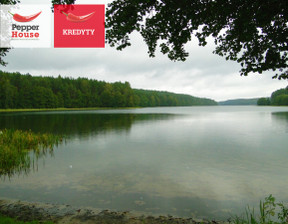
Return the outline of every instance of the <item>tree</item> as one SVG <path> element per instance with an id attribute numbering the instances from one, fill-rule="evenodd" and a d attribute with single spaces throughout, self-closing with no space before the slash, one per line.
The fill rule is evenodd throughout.
<path id="1" fill-rule="evenodd" d="M 216 46 L 214 53 L 224 57 L 228 60 L 237 61 L 241 66 L 240 74 L 246 76 L 252 72 L 256 72 L 260 73 L 270 70 L 277 71 L 273 78 L 284 79 L 288 79 L 288 13 L 287 0 L 255 0 L 253 1 L 245 0 L 170 0 L 114 0 L 107 8 L 106 17 L 106 26 L 107 30 L 106 34 L 107 42 L 112 46 L 116 46 L 119 51 L 131 45 L 129 35 L 134 31 L 140 32 L 148 47 L 149 56 L 154 57 L 158 42 L 162 53 L 167 55 L 172 60 L 178 60 L 185 61 L 189 54 L 184 47 L 194 36 L 198 38 L 199 46 L 205 46 L 207 43 L 206 39 L 211 35 L 214 39 Z M 74 4 L 76 0 L 52 0 L 52 5 L 57 4 Z M 6 63 L 2 59 L 9 50 L 0 48 L 0 64 L 4 66 Z M 1 4 L 16 4 L 20 0 L 3 0 Z"/>
<path id="2" fill-rule="evenodd" d="M 7 48 L 0 48 L 0 65 L 5 66 L 7 65 L 7 61 L 6 63 L 3 59 L 3 57 L 7 56 L 6 55 L 9 51 L 9 49 Z"/>
<path id="3" fill-rule="evenodd" d="M 284 95 L 279 95 L 274 98 L 273 101 L 273 105 L 278 106 L 287 106 L 288 104 L 288 95 L 282 94 Z"/>
<path id="4" fill-rule="evenodd" d="M 123 107 L 146 106 L 181 106 L 204 105 L 218 105 L 214 100 L 199 98 L 188 95 L 157 91 L 132 89 L 129 82 L 122 83 L 120 82 L 110 83 L 94 80 L 90 80 L 83 78 L 74 79 L 70 78 L 62 78 L 59 75 L 57 78 L 49 77 L 34 77 L 29 74 L 23 75 L 17 72 L 15 73 L 4 72 L 0 70 L 0 108 L 50 108 L 63 107 L 70 108 L 105 107 Z"/>
<path id="5" fill-rule="evenodd" d="M 271 94 L 271 104 L 274 105 L 278 106 L 281 105 L 288 105 L 288 85 L 286 88 L 280 89 L 279 89 L 275 91 Z"/>
<path id="6" fill-rule="evenodd" d="M 156 48 L 159 46 L 163 54 L 167 54 L 170 59 L 184 61 L 189 56 L 184 47 L 191 39 L 193 36 L 197 37 L 201 47 L 207 44 L 206 38 L 213 36 L 216 46 L 214 53 L 224 57 L 228 60 L 237 61 L 241 66 L 240 74 L 246 76 L 252 72 L 256 72 L 261 73 L 265 71 L 272 70 L 277 72 L 273 78 L 284 79 L 288 79 L 288 30 L 287 26 L 288 22 L 288 13 L 287 0 L 255 0 L 253 1 L 245 0 L 143 0 L 116 0 L 108 5 L 106 16 L 106 37 L 109 44 L 119 50 L 131 45 L 129 37 L 133 31 L 139 31 L 148 47 L 149 56 L 154 57 Z"/>
<path id="7" fill-rule="evenodd" d="M 270 105 L 270 98 L 266 98 L 262 97 L 264 98 L 259 98 L 257 101 L 257 105 L 260 106 L 265 106 Z"/>

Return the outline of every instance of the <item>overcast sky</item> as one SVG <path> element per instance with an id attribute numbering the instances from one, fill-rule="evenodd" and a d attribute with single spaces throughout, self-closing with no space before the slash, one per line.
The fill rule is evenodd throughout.
<path id="1" fill-rule="evenodd" d="M 128 81 L 133 88 L 160 90 L 189 94 L 194 96 L 210 98 L 218 101 L 239 98 L 250 98 L 268 96 L 274 91 L 280 88 L 284 88 L 288 85 L 287 81 L 272 80 L 273 72 L 266 72 L 261 75 L 257 74 L 251 74 L 247 77 L 241 77 L 239 74 L 240 67 L 236 62 L 227 61 L 222 57 L 212 54 L 214 47 L 213 41 L 210 41 L 208 45 L 204 47 L 199 47 L 197 41 L 193 41 L 186 46 L 190 54 L 189 58 L 184 62 L 172 62 L 165 56 L 158 52 L 155 58 L 149 58 L 147 52 L 147 48 L 140 35 L 136 33 L 132 35 L 132 46 L 120 51 L 106 45 L 104 49 L 97 48 L 83 49 L 58 49 L 49 48 L 47 49 L 14 49 L 10 51 L 5 59 L 9 64 L 6 68 L 0 67 L 1 70 L 8 71 L 17 71 L 24 74 L 29 73 L 34 76 L 66 76 L 75 78 L 84 77 L 111 82 L 119 81 L 123 82 Z M 76 4 L 105 4 L 111 1 L 107 0 L 76 0 Z M 52 3 L 49 0 L 21 0 L 21 4 L 27 4 Z"/>

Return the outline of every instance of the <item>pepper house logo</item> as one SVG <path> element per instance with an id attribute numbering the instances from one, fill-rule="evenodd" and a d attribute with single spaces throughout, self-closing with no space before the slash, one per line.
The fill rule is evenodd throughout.
<path id="1" fill-rule="evenodd" d="M 54 48 L 105 48 L 105 5 L 54 5 Z"/>
<path id="2" fill-rule="evenodd" d="M 22 5 L 1 5 L 1 39 L 0 43 L 1 47 L 22 48 L 50 48 L 52 44 L 52 24 L 51 5 Z"/>
<path id="3" fill-rule="evenodd" d="M 31 40 L 33 39 L 37 40 L 40 36 L 39 31 L 38 33 L 39 27 L 39 25 L 22 25 L 12 24 L 12 39 L 19 38 L 19 39 L 23 38 L 27 40 L 27 39 Z M 34 15 L 28 16 L 23 16 L 18 14 L 14 14 L 9 11 L 8 11 L 13 17 L 14 20 L 18 22 L 23 23 L 29 22 L 33 20 L 38 17 L 41 13 L 41 12 L 38 13 Z"/>

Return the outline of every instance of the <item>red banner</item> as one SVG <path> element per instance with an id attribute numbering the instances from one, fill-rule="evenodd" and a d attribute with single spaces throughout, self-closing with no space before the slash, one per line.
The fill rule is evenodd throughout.
<path id="1" fill-rule="evenodd" d="M 54 47 L 57 48 L 105 48 L 105 5 L 54 5 Z"/>

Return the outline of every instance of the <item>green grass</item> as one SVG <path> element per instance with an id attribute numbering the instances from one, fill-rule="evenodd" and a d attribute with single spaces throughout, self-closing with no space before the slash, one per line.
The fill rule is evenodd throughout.
<path id="1" fill-rule="evenodd" d="M 6 175 L 10 176 L 16 173 L 20 174 L 22 172 L 29 172 L 30 168 L 35 165 L 34 161 L 39 159 L 38 158 L 48 153 L 52 154 L 53 148 L 63 141 L 63 137 L 50 134 L 46 134 L 34 133 L 30 131 L 14 130 L 8 129 L 0 130 L 0 177 Z M 33 157 L 29 154 L 32 150 L 34 152 Z"/>
<path id="2" fill-rule="evenodd" d="M 288 224 L 288 207 L 285 206 L 283 202 L 279 203 L 275 202 L 275 198 L 271 195 L 267 196 L 264 201 L 260 201 L 259 207 L 259 211 L 258 215 L 255 214 L 255 210 L 254 208 L 252 209 L 248 206 L 246 209 L 245 214 L 241 216 L 242 217 L 237 216 L 232 219 L 232 223 L 239 224 Z"/>
<path id="3" fill-rule="evenodd" d="M 88 110 L 107 110 L 112 109 L 110 110 L 117 109 L 131 109 L 142 108 L 140 107 L 92 107 L 90 108 L 46 108 L 32 109 L 26 108 L 28 109 L 0 109 L 0 113 L 13 112 L 33 112 L 50 111 L 71 111 Z"/>
<path id="4" fill-rule="evenodd" d="M 42 222 L 38 221 L 26 222 L 15 220 L 17 219 L 7 217 L 0 214 L 0 224 L 41 224 L 39 223 L 44 224 L 53 224 L 53 222 Z"/>

